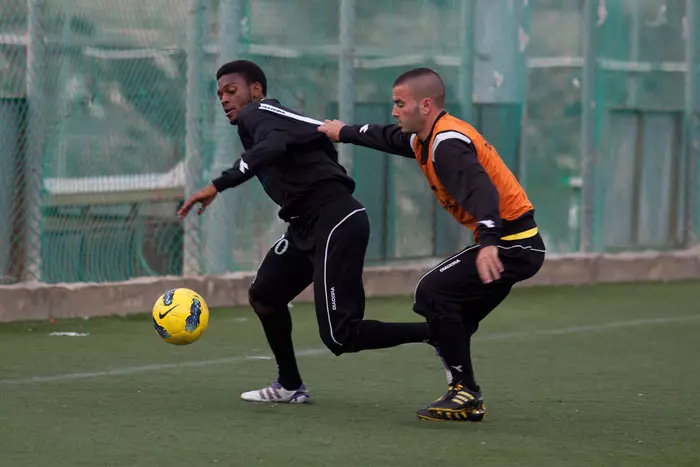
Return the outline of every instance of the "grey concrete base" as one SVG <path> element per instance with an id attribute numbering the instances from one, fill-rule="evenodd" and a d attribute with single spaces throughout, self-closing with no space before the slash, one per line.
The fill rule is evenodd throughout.
<path id="1" fill-rule="evenodd" d="M 216 307 L 247 304 L 247 291 L 254 276 L 254 272 L 239 272 L 218 276 L 184 277 L 148 277 L 113 283 L 82 283 L 60 284 L 24 283 L 0 287 L 0 322 L 114 315 L 124 315 L 149 311 L 158 297 L 166 290 L 179 287 L 190 288 L 200 293 L 210 307 Z M 548 255 L 543 267 L 537 275 L 518 286 L 582 284 L 648 281 L 673 281 L 687 279 L 700 279 L 700 249 L 679 251 L 608 254 L 584 254 Z M 419 278 L 441 259 L 403 265 L 367 268 L 364 275 L 367 297 L 412 295 Z M 307 289 L 298 297 L 298 301 L 313 301 L 311 290 Z"/>

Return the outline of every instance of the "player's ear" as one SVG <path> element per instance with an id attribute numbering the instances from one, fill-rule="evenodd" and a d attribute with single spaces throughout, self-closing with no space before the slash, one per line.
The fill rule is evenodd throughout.
<path id="1" fill-rule="evenodd" d="M 253 91 L 252 96 L 254 98 L 258 98 L 263 97 L 262 92 L 262 84 L 255 82 L 252 87 Z"/>
<path id="2" fill-rule="evenodd" d="M 421 115 L 425 116 L 429 113 L 432 105 L 432 100 L 429 98 L 425 98 L 420 101 L 420 106 L 419 104 Z"/>

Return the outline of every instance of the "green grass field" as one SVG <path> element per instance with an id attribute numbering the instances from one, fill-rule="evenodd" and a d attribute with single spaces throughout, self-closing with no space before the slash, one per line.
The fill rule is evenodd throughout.
<path id="1" fill-rule="evenodd" d="M 276 373 L 257 320 L 248 308 L 214 310 L 207 334 L 198 342 L 185 348 L 164 344 L 151 327 L 150 315 L 43 323 L 18 323 L 0 326 L 0 395 L 0 466 L 14 466 L 334 466 L 421 466 L 444 465 L 499 466 L 700 466 L 700 311 L 698 282 L 519 289 L 484 322 L 474 341 L 475 366 L 489 412 L 483 424 L 418 421 L 413 412 L 443 394 L 446 388 L 442 367 L 427 344 L 335 357 L 321 346 L 311 306 L 299 304 L 293 308 L 296 342 L 302 373 L 315 401 L 307 406 L 265 406 L 240 402 L 239 392 L 270 383 Z M 411 298 L 369 300 L 366 316 L 386 320 L 417 320 L 410 310 Z M 54 330 L 90 333 L 85 337 L 49 337 Z"/>

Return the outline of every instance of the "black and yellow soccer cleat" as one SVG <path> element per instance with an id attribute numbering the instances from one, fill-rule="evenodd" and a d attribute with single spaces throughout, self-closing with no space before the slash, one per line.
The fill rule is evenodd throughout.
<path id="1" fill-rule="evenodd" d="M 445 396 L 430 404 L 427 408 L 419 410 L 417 413 L 418 418 L 426 420 L 443 420 L 464 421 L 481 422 L 485 417 L 486 411 L 483 399 L 481 393 L 469 391 L 462 384 L 458 384 L 449 387 L 448 391 Z"/>
<path id="2" fill-rule="evenodd" d="M 458 421 L 462 422 L 464 421 L 479 422 L 483 421 L 485 414 L 485 410 L 480 413 L 458 412 L 453 413 L 449 412 L 445 412 L 438 415 L 430 412 L 427 407 L 421 409 L 416 412 L 416 417 L 421 420 L 434 421 Z"/>
<path id="3" fill-rule="evenodd" d="M 445 417 L 447 416 L 433 414 L 429 412 L 427 407 L 417 410 L 416 415 L 418 419 L 432 421 L 448 421 L 453 420 L 450 418 Z"/>

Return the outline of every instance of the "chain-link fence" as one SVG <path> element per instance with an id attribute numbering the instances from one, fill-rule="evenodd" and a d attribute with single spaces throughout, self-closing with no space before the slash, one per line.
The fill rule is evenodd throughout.
<path id="1" fill-rule="evenodd" d="M 0 0 L 0 284 L 34 279 L 46 282 L 111 281 L 140 276 L 215 273 L 253 269 L 284 226 L 255 180 L 223 194 L 203 217 L 180 222 L 174 214 L 184 197 L 230 166 L 241 152 L 235 129 L 229 126 L 217 103 L 214 72 L 222 62 L 239 57 L 257 61 L 268 73 L 270 96 L 317 119 L 333 117 L 359 123 L 391 121 L 391 83 L 398 74 L 414 66 L 431 66 L 445 78 L 449 111 L 472 122 L 492 142 L 528 191 L 550 252 L 674 249 L 693 242 L 698 229 L 697 101 L 699 8 L 694 0 L 255 0 L 114 0 L 106 3 L 83 0 Z M 367 206 L 372 228 L 368 264 L 448 254 L 472 239 L 435 204 L 415 162 L 359 148 L 342 147 L 342 160 L 358 182 L 357 197 Z"/>

